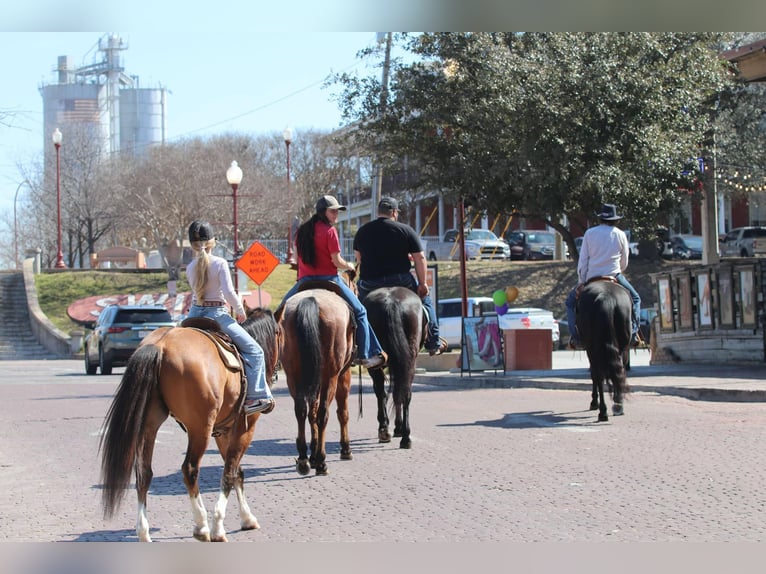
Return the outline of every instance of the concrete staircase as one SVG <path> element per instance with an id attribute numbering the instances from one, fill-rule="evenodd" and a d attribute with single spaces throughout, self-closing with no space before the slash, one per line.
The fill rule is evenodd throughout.
<path id="1" fill-rule="evenodd" d="M 2 312 L 0 319 L 0 360 L 22 360 L 57 359 L 58 357 L 49 351 L 38 342 L 34 335 L 31 327 L 27 300 L 22 272 L 13 272 L 1 271 L 0 276 L 0 308 Z"/>

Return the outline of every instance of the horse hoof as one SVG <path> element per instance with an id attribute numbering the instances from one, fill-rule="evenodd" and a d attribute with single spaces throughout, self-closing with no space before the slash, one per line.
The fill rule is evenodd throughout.
<path id="1" fill-rule="evenodd" d="M 210 542 L 211 540 L 210 534 L 209 530 L 195 530 L 193 534 L 195 539 L 204 542 Z"/>
<path id="2" fill-rule="evenodd" d="M 614 403 L 616 404 L 613 404 L 612 409 L 613 415 L 618 416 L 624 415 L 623 405 L 618 403 Z"/>
<path id="3" fill-rule="evenodd" d="M 590 410 L 598 410 L 599 406 L 599 405 L 598 401 L 592 401 L 590 404 Z"/>
<path id="4" fill-rule="evenodd" d="M 598 422 L 607 422 L 608 420 L 608 415 L 604 413 L 605 414 L 599 414 L 598 418 Z"/>
<path id="5" fill-rule="evenodd" d="M 340 456 L 340 459 L 343 460 L 352 460 L 353 458 L 353 456 L 351 452 L 342 452 Z"/>
<path id="6" fill-rule="evenodd" d="M 403 439 L 400 443 L 399 448 L 402 449 L 411 449 L 412 444 L 410 439 L 406 439 L 406 440 Z"/>
<path id="7" fill-rule="evenodd" d="M 379 443 L 387 443 L 391 442 L 391 436 L 390 432 L 386 429 L 380 429 L 378 435 Z"/>
<path id="8" fill-rule="evenodd" d="M 210 541 L 215 542 L 228 542 L 227 536 L 223 535 L 212 537 L 211 536 Z"/>
<path id="9" fill-rule="evenodd" d="M 297 472 L 301 475 L 308 475 L 310 471 L 310 467 L 307 459 L 296 459 L 296 468 Z"/>
<path id="10" fill-rule="evenodd" d="M 401 429 L 397 428 L 395 428 L 393 436 L 397 438 L 401 437 L 402 436 L 402 432 Z"/>
<path id="11" fill-rule="evenodd" d="M 255 530 L 260 529 L 260 526 L 255 516 L 251 516 L 241 521 L 240 527 L 242 531 Z"/>
<path id="12" fill-rule="evenodd" d="M 321 467 L 317 467 L 315 474 L 317 476 L 324 476 L 328 475 L 327 465 L 322 465 Z"/>

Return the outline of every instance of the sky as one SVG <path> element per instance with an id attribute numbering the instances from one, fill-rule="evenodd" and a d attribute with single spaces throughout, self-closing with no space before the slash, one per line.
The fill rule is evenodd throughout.
<path id="1" fill-rule="evenodd" d="M 140 88 L 167 87 L 167 141 L 229 132 L 258 133 L 281 133 L 287 125 L 293 128 L 293 140 L 299 138 L 302 129 L 332 129 L 342 125 L 340 110 L 331 97 L 339 88 L 322 88 L 328 74 L 339 72 L 379 73 L 372 60 L 361 60 L 356 57 L 357 51 L 376 44 L 376 32 L 317 32 L 232 34 L 225 32 L 198 33 L 171 29 L 161 34 L 149 32 L 114 32 L 126 41 L 128 48 L 121 53 L 126 74 L 139 76 Z M 74 66 L 91 64 L 103 58 L 97 49 L 99 39 L 106 32 L 46 33 L 0 33 L 0 68 L 5 79 L 0 94 L 0 109 L 14 113 L 9 126 L 0 126 L 0 212 L 12 212 L 16 189 L 22 195 L 26 188 L 18 186 L 23 179 L 17 165 L 29 164 L 42 155 L 44 145 L 52 145 L 50 134 L 43 134 L 43 101 L 39 91 L 40 85 L 57 82 L 54 71 L 59 55 L 68 55 Z"/>

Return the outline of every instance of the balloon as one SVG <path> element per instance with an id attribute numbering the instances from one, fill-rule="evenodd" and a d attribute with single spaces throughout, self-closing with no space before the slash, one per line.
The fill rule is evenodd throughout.
<path id="1" fill-rule="evenodd" d="M 508 311 L 508 305 L 509 304 L 505 303 L 503 304 L 495 307 L 495 309 L 498 315 L 505 315 Z"/>
<path id="2" fill-rule="evenodd" d="M 506 293 L 502 290 L 497 290 L 493 293 L 492 298 L 496 306 L 501 306 L 506 303 Z"/>
<path id="3" fill-rule="evenodd" d="M 506 301 L 511 304 L 518 297 L 519 291 L 515 286 L 510 286 L 505 289 Z"/>

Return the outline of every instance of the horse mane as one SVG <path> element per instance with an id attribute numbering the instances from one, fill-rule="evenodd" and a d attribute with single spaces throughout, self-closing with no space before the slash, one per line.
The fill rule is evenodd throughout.
<path id="1" fill-rule="evenodd" d="M 276 361 L 281 351 L 282 337 L 282 329 L 275 319 L 272 311 L 259 307 L 246 310 L 247 318 L 241 325 L 259 344 L 263 350 L 266 361 L 267 381 L 271 382 L 276 365 Z"/>

